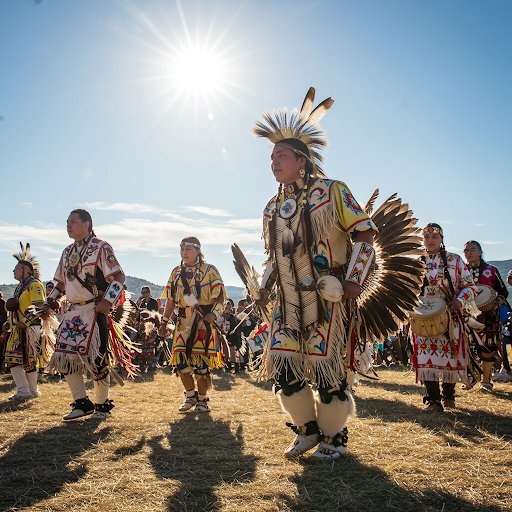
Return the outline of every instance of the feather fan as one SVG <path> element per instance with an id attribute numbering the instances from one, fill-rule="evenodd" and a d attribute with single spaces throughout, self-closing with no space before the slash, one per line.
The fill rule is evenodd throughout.
<path id="1" fill-rule="evenodd" d="M 425 271 L 423 262 L 418 258 L 412 258 L 422 254 L 419 230 L 416 226 L 417 221 L 409 207 L 393 194 L 371 216 L 379 231 L 375 236 L 374 246 L 376 254 L 374 268 L 364 284 L 362 292 L 357 301 L 361 319 L 360 341 L 384 339 L 399 329 L 401 323 L 407 321 L 408 314 L 417 304 Z M 371 212 L 378 195 L 378 189 L 372 195 L 365 208 L 366 213 Z"/>
<path id="2" fill-rule="evenodd" d="M 231 246 L 234 260 L 233 261 L 235 269 L 245 286 L 248 294 L 250 295 L 253 301 L 257 300 L 259 296 L 260 285 L 258 272 L 250 265 L 242 251 L 236 243 Z M 270 327 L 272 314 L 271 309 L 268 305 L 264 307 L 254 304 L 254 309 L 257 315 L 260 316 Z"/>

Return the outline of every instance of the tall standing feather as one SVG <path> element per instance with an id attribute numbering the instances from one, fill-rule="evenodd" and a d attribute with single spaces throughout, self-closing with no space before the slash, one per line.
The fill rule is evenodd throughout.
<path id="1" fill-rule="evenodd" d="M 259 279 L 259 275 L 252 265 L 250 265 L 242 251 L 236 243 L 231 246 L 234 260 L 233 261 L 236 271 L 240 277 L 253 301 L 257 300 L 259 296 L 260 284 Z M 272 312 L 269 306 L 262 307 L 255 304 L 255 312 L 266 322 L 269 327 L 271 326 L 271 318 Z"/>
<path id="2" fill-rule="evenodd" d="M 367 202 L 364 210 L 367 215 L 371 215 L 373 211 L 374 205 L 375 202 L 379 194 L 379 190 L 377 187 Z"/>

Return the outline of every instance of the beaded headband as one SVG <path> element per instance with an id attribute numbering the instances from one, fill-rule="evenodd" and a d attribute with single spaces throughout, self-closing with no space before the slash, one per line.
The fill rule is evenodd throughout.
<path id="1" fill-rule="evenodd" d="M 424 228 L 423 227 L 422 233 L 423 235 L 430 234 L 440 234 L 443 238 L 443 232 L 442 228 L 440 228 L 432 226 L 428 226 Z"/>

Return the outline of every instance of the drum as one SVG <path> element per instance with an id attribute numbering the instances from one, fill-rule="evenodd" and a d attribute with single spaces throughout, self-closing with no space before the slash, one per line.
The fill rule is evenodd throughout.
<path id="1" fill-rule="evenodd" d="M 449 326 L 449 312 L 445 301 L 443 298 L 435 296 L 427 296 L 425 297 L 420 297 L 420 302 L 416 308 L 410 314 L 410 323 L 412 331 L 417 335 L 423 337 L 434 337 L 445 334 L 448 330 Z"/>
<path id="2" fill-rule="evenodd" d="M 497 297 L 497 293 L 494 289 L 487 285 L 477 284 L 477 295 L 475 299 L 475 302 L 479 310 L 483 312 L 489 311 L 493 309 L 496 303 Z"/>

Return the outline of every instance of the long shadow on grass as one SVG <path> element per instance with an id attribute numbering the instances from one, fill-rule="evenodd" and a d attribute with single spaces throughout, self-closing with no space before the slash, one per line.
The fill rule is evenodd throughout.
<path id="1" fill-rule="evenodd" d="M 287 504 L 291 510 L 299 512 L 353 511 L 370 512 L 383 510 L 401 512 L 472 512 L 498 512 L 503 509 L 493 507 L 477 506 L 448 493 L 431 490 L 421 494 L 402 488 L 387 475 L 378 469 L 364 464 L 352 456 L 348 455 L 339 460 L 331 462 L 325 461 L 312 462 L 304 458 L 302 473 L 291 479 L 297 484 L 298 498 L 286 497 Z M 409 487 L 414 487 L 414 481 Z"/>
<path id="2" fill-rule="evenodd" d="M 396 392 L 403 394 L 419 394 L 423 393 L 424 388 L 420 386 L 411 384 L 403 384 L 387 382 L 383 380 L 375 381 L 365 379 L 362 384 L 362 385 L 366 387 L 383 389 L 387 391 Z M 357 386 L 355 389 L 357 390 Z"/>
<path id="3" fill-rule="evenodd" d="M 434 430 L 436 434 L 448 440 L 453 446 L 457 445 L 451 435 L 455 434 L 467 440 L 478 443 L 485 437 L 485 432 L 506 439 L 512 439 L 512 431 L 510 427 L 510 418 L 478 410 L 471 410 L 459 407 L 453 410 L 442 413 L 427 413 L 420 408 L 411 406 L 400 401 L 377 398 L 363 398 L 355 397 L 358 408 L 358 417 L 363 418 L 370 418 L 379 417 L 384 422 L 389 423 L 409 421 L 414 422 L 427 429 Z M 420 405 L 420 397 L 418 397 L 418 406 Z"/>
<path id="4" fill-rule="evenodd" d="M 179 482 L 179 490 L 167 498 L 168 511 L 220 511 L 221 504 L 215 493 L 215 488 L 222 483 L 234 484 L 254 481 L 258 458 L 243 454 L 244 443 L 242 425 L 238 426 L 235 435 L 231 431 L 229 422 L 214 420 L 207 414 L 188 414 L 170 425 L 170 431 L 166 436 L 162 435 L 140 440 L 133 446 L 120 448 L 115 455 L 120 456 L 130 455 L 142 449 L 147 445 L 150 449 L 149 460 L 157 477 L 163 480 L 174 480 Z"/>
<path id="5" fill-rule="evenodd" d="M 233 387 L 235 383 L 235 375 L 228 373 L 221 372 L 217 372 L 212 375 L 213 383 L 215 391 L 230 391 Z"/>
<path id="6" fill-rule="evenodd" d="M 0 392 L 3 392 L 10 391 L 11 389 L 15 389 L 15 385 L 13 381 L 12 380 L 10 381 L 2 382 L 0 385 Z"/>
<path id="7" fill-rule="evenodd" d="M 7 400 L 0 403 L 0 414 L 15 412 L 30 409 L 35 401 L 31 400 Z"/>
<path id="8" fill-rule="evenodd" d="M 92 446 L 108 436 L 111 431 L 107 428 L 95 432 L 98 423 L 90 421 L 62 425 L 46 430 L 27 433 L 16 441 L 5 455 L 0 458 L 0 510 L 8 510 L 12 508 L 31 507 L 39 502 L 60 492 L 64 485 L 78 481 L 87 473 L 87 467 L 83 465 L 71 468 L 69 466 Z"/>
<path id="9" fill-rule="evenodd" d="M 250 384 L 258 388 L 267 390 L 271 392 L 272 392 L 273 386 L 272 382 L 268 381 L 258 381 L 255 375 L 250 373 L 245 373 L 244 375 L 243 373 L 243 378 Z"/>

